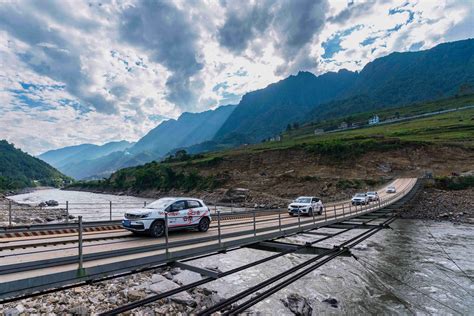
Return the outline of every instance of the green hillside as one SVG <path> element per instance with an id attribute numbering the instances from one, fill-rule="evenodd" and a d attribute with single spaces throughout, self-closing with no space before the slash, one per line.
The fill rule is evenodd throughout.
<path id="1" fill-rule="evenodd" d="M 70 181 L 71 180 L 43 161 L 28 154 L 16 148 L 5 140 L 0 140 L 0 191 L 21 189 L 27 187 L 32 187 L 40 185 L 47 186 L 60 186 Z"/>
<path id="2" fill-rule="evenodd" d="M 76 183 L 75 187 L 98 188 L 109 190 L 131 190 L 137 192 L 149 189 L 156 189 L 165 191 L 175 189 L 188 191 L 194 189 L 211 189 L 225 183 L 230 175 L 220 174 L 204 176 L 199 174 L 200 168 L 218 167 L 222 161 L 229 160 L 234 156 L 241 156 L 244 160 L 256 153 L 267 151 L 283 151 L 290 152 L 303 149 L 310 155 L 319 155 L 323 158 L 322 163 L 330 162 L 332 164 L 350 160 L 368 152 L 383 152 L 405 148 L 415 149 L 429 146 L 435 148 L 455 146 L 468 151 L 474 151 L 474 108 L 461 110 L 403 121 L 317 135 L 313 135 L 314 126 L 307 126 L 295 131 L 284 134 L 281 141 L 264 142 L 256 145 L 241 146 L 240 148 L 195 155 L 183 155 L 183 159 L 168 159 L 164 162 L 160 163 L 153 162 L 142 166 L 123 169 L 116 172 L 109 178 L 104 180 L 84 183 Z M 428 113 L 442 109 L 451 109 L 468 105 L 474 105 L 474 96 L 469 97 L 448 99 L 433 102 L 423 103 L 397 109 L 388 110 L 384 113 L 388 115 L 394 111 L 406 116 Z M 365 113 L 360 116 L 372 115 Z"/>

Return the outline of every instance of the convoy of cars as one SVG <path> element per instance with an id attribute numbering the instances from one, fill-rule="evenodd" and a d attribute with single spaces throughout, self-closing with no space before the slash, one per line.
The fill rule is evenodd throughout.
<path id="1" fill-rule="evenodd" d="M 167 225 L 169 230 L 186 229 L 196 229 L 202 232 L 206 232 L 209 228 L 212 219 L 210 210 L 202 200 L 194 198 L 172 197 L 166 197 L 153 202 L 142 208 L 128 211 L 124 215 L 122 222 L 122 227 L 136 234 L 147 234 L 153 237 L 161 237 L 165 232 L 166 228 L 165 221 L 168 221 Z M 301 215 L 313 216 L 315 214 L 322 214 L 324 207 L 320 198 L 313 196 L 300 196 L 288 205 L 288 212 L 290 216 Z M 356 193 L 351 200 L 351 205 L 366 205 L 372 202 L 379 202 L 380 198 L 378 192 L 374 191 L 370 191 L 365 193 Z M 393 185 L 386 188 L 386 193 L 395 193 L 396 189 Z"/>
<path id="2" fill-rule="evenodd" d="M 191 198 L 162 198 L 149 204 L 143 208 L 127 211 L 124 215 L 122 222 L 122 226 L 126 229 L 138 234 L 145 233 L 153 237 L 161 237 L 165 232 L 165 220 L 167 217 L 169 230 L 184 229 L 196 229 L 202 232 L 206 232 L 209 228 L 211 221 L 210 209 L 205 204 L 202 200 Z"/>
<path id="3" fill-rule="evenodd" d="M 296 199 L 291 203 L 289 204 L 288 208 L 288 212 L 291 216 L 301 214 L 311 216 L 316 213 L 321 215 L 323 210 L 323 205 L 321 199 L 317 197 L 311 196 L 301 196 Z"/>

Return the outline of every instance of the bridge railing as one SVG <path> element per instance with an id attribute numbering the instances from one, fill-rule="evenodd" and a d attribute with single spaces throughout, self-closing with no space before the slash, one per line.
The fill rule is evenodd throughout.
<path id="1" fill-rule="evenodd" d="M 78 222 L 74 224 L 78 231 L 77 236 L 68 236 L 60 238 L 69 238 L 74 244 L 61 246 L 60 251 L 72 250 L 75 254 L 68 259 L 72 263 L 78 263 L 81 275 L 84 262 L 109 255 L 117 256 L 152 251 L 158 251 L 169 260 L 173 260 L 173 252 L 182 251 L 183 247 L 193 248 L 200 244 L 205 244 L 205 247 L 211 247 L 213 251 L 224 250 L 234 245 L 237 238 L 239 243 L 253 243 L 271 238 L 288 235 L 343 221 L 350 223 L 351 218 L 383 208 L 396 202 L 405 196 L 413 187 L 414 183 L 410 183 L 405 187 L 400 189 L 398 193 L 382 198 L 378 201 L 365 205 L 353 205 L 346 202 L 325 207 L 321 215 L 314 213 L 309 216 L 304 216 L 301 212 L 291 217 L 286 210 L 278 210 L 271 212 L 259 210 L 251 210 L 239 218 L 233 214 L 217 211 L 207 234 L 195 235 L 185 239 L 175 238 L 169 221 L 183 218 L 183 216 L 166 214 L 163 237 L 152 243 L 145 243 L 137 246 L 135 238 L 125 238 L 122 234 L 120 244 L 124 247 L 114 250 L 109 250 L 114 254 L 107 254 L 107 250 L 97 250 L 97 244 L 93 242 L 96 236 L 84 234 L 83 218 L 78 216 Z M 22 261 L 21 256 L 30 256 L 30 252 L 5 254 L 5 258 L 13 255 L 18 262 Z M 42 252 L 57 252 L 58 248 L 54 248 L 42 250 Z M 227 221 L 226 216 L 234 216 L 232 221 Z M 116 241 L 108 241 L 108 243 L 116 243 Z"/>
<path id="2" fill-rule="evenodd" d="M 147 201 L 131 202 L 112 202 L 114 201 L 87 203 L 75 203 L 67 201 L 54 206 L 49 206 L 43 207 L 18 204 L 9 200 L 0 204 L 0 228 L 30 225 L 39 225 L 61 223 L 78 223 L 78 216 L 82 216 L 83 223 L 111 221 L 117 222 L 123 219 L 125 213 L 130 210 L 139 209 L 147 206 Z M 238 206 L 233 204 L 225 205 L 208 205 L 214 217 L 219 213 L 225 216 L 232 215 L 236 216 L 245 215 L 250 217 L 254 214 L 261 216 L 268 214 L 286 213 L 286 209 L 262 208 L 253 208 Z M 326 218 L 339 217 L 338 211 L 342 211 L 342 217 L 346 212 L 351 213 L 361 207 L 363 208 L 368 206 L 354 206 L 347 200 L 342 202 L 330 202 L 325 205 L 323 214 Z M 381 199 L 380 202 L 384 203 L 393 199 L 400 195 L 401 191 L 386 198 Z M 331 214 L 335 212 L 334 216 Z"/>
<path id="3" fill-rule="evenodd" d="M 213 218 L 213 224 L 209 229 L 209 233 L 199 237 L 194 236 L 185 240 L 173 238 L 172 226 L 168 224 L 171 220 L 183 218 L 181 216 L 166 214 L 163 237 L 151 245 L 126 248 L 126 254 L 160 250 L 169 260 L 173 260 L 173 251 L 185 247 L 193 247 L 204 242 L 208 247 L 213 246 L 217 250 L 224 250 L 237 239 L 253 243 L 273 237 L 290 235 L 290 234 L 325 226 L 330 224 L 348 220 L 352 218 L 381 209 L 396 202 L 405 196 L 413 188 L 414 182 L 403 188 L 397 193 L 367 205 L 354 205 L 347 203 L 341 203 L 325 207 L 321 215 L 304 216 L 300 213 L 293 217 L 281 210 L 271 213 L 267 211 L 255 210 L 250 211 L 251 216 L 246 216 L 229 222 L 225 221 L 225 213 L 218 211 Z M 83 249 L 90 246 L 83 246 L 83 241 L 79 241 L 78 262 L 82 262 Z M 133 243 L 134 239 L 128 241 Z"/>

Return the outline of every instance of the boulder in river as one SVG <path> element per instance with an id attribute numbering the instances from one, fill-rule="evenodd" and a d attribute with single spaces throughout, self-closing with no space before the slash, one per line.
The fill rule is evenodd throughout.
<path id="1" fill-rule="evenodd" d="M 301 295 L 294 293 L 288 295 L 286 299 L 282 299 L 283 304 L 294 314 L 300 316 L 307 316 L 312 314 L 312 308 L 307 298 L 301 296 Z"/>
<path id="2" fill-rule="evenodd" d="M 337 299 L 333 298 L 328 298 L 322 301 L 330 305 L 331 307 L 338 308 L 338 303 Z"/>
<path id="3" fill-rule="evenodd" d="M 48 206 L 52 206 L 50 207 L 57 206 L 59 205 L 59 202 L 55 200 L 49 200 L 45 202 L 47 205 Z"/>

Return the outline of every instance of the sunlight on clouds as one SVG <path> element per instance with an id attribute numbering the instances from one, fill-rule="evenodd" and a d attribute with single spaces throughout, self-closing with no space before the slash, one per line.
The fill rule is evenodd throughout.
<path id="1" fill-rule="evenodd" d="M 341 69 L 360 70 L 369 62 L 394 51 L 407 51 L 413 49 L 427 49 L 446 40 L 445 33 L 473 18 L 473 7 L 466 1 L 364 1 L 286 0 L 279 1 L 263 0 L 240 3 L 232 1 L 171 1 L 157 0 L 152 3 L 138 0 L 100 2 L 23 0 L 0 3 L 0 59 L 2 70 L 0 74 L 0 138 L 5 138 L 29 152 L 36 154 L 46 150 L 81 143 L 102 143 L 113 140 L 135 141 L 166 118 L 176 118 L 185 111 L 202 111 L 219 105 L 238 102 L 243 94 L 266 86 L 301 70 L 308 70 L 318 74 Z M 161 14 L 169 20 L 156 18 Z M 326 46 L 331 39 L 333 47 Z"/>

